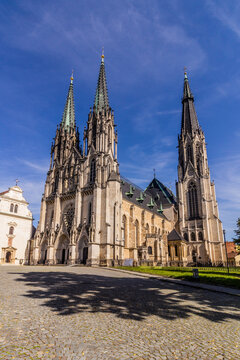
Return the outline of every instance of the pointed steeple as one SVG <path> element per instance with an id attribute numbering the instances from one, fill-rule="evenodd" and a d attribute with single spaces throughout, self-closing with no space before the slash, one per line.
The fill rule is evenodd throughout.
<path id="1" fill-rule="evenodd" d="M 109 105 L 108 95 L 107 90 L 107 86 L 105 70 L 104 59 L 104 53 L 102 52 L 100 69 L 99 74 L 98 81 L 95 98 L 94 104 L 96 112 L 97 111 L 101 111 L 103 107 L 104 108 L 106 109 Z"/>
<path id="2" fill-rule="evenodd" d="M 194 98 L 192 93 L 191 92 L 188 80 L 187 74 L 185 71 L 184 76 L 184 85 L 182 103 L 183 104 L 182 111 L 181 135 L 188 133 L 191 134 L 195 133 L 199 128 L 199 125 L 194 105 Z"/>
<path id="3" fill-rule="evenodd" d="M 74 105 L 73 86 L 73 72 L 70 79 L 70 84 L 67 98 L 65 106 L 61 124 L 64 128 L 66 130 L 70 130 L 70 128 L 74 128 L 75 124 L 75 116 Z"/>

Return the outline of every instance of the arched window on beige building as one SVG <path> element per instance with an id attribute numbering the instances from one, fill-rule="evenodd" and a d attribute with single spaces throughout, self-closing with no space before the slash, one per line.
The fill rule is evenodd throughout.
<path id="1" fill-rule="evenodd" d="M 130 217 L 133 217 L 133 213 L 134 207 L 132 204 L 130 207 Z"/>
<path id="2" fill-rule="evenodd" d="M 146 227 L 146 234 L 149 234 L 149 224 L 147 222 Z"/>
<path id="3" fill-rule="evenodd" d="M 125 215 L 123 215 L 122 220 L 122 239 L 124 242 L 124 246 L 127 247 L 127 219 Z"/>
<path id="4" fill-rule="evenodd" d="M 136 247 L 140 246 L 139 231 L 139 223 L 137 219 L 135 222 L 135 245 Z"/>
<path id="5" fill-rule="evenodd" d="M 10 207 L 10 212 L 13 212 L 14 210 L 14 204 L 11 204 Z"/>
<path id="6" fill-rule="evenodd" d="M 154 221 L 155 217 L 156 216 L 152 215 L 151 220 L 151 232 L 152 234 L 155 232 Z"/>
<path id="7" fill-rule="evenodd" d="M 14 210 L 15 213 L 18 213 L 18 205 L 16 203 Z"/>

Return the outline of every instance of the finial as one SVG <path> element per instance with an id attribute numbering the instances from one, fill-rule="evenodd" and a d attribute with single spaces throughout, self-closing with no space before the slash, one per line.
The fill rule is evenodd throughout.
<path id="1" fill-rule="evenodd" d="M 18 186 L 18 184 L 19 180 L 17 179 L 14 181 L 16 182 L 16 186 Z"/>
<path id="2" fill-rule="evenodd" d="M 104 45 L 102 48 L 102 54 L 101 57 L 103 63 L 104 61 Z"/>
<path id="3" fill-rule="evenodd" d="M 71 85 L 73 82 L 73 78 L 74 80 L 73 76 L 74 70 L 72 70 L 72 74 L 70 79 L 71 81 Z"/>
<path id="4" fill-rule="evenodd" d="M 184 79 L 188 79 L 187 74 L 187 67 L 184 67 Z"/>
<path id="5" fill-rule="evenodd" d="M 155 169 L 153 169 L 154 179 L 156 178 L 156 173 Z"/>

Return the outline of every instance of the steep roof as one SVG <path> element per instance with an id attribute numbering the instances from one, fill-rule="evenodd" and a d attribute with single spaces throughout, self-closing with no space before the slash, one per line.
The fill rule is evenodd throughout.
<path id="1" fill-rule="evenodd" d="M 75 127 L 75 115 L 74 104 L 73 85 L 73 75 L 72 75 L 70 80 L 70 84 L 66 102 L 62 118 L 62 122 L 61 123 L 63 127 L 67 130 L 68 130 Z"/>
<path id="2" fill-rule="evenodd" d="M 151 195 L 159 206 L 161 203 L 163 206 L 166 205 L 176 205 L 177 201 L 175 196 L 169 188 L 167 187 L 157 179 L 154 177 L 153 179 L 147 187 L 145 191 L 147 193 Z"/>
<path id="3" fill-rule="evenodd" d="M 166 219 L 161 208 L 159 207 L 152 197 L 151 194 L 149 194 L 139 187 L 131 182 L 131 181 L 121 176 L 121 183 L 122 197 L 128 201 L 142 208 L 160 216 L 164 219 Z"/>
<path id="4" fill-rule="evenodd" d="M 187 75 L 186 71 L 184 77 L 184 85 L 182 103 L 182 114 L 181 133 L 182 135 L 188 133 L 192 134 L 198 130 L 200 128 L 199 125 L 195 109 L 194 102 L 194 98 L 192 93 L 191 92 Z"/>
<path id="5" fill-rule="evenodd" d="M 104 55 L 102 54 L 101 58 L 101 62 L 98 80 L 95 98 L 94 104 L 95 108 L 95 111 L 101 111 L 103 107 L 105 110 L 109 105 L 108 95 L 107 86 L 106 76 L 105 72 Z"/>
<path id="6" fill-rule="evenodd" d="M 174 229 L 168 234 L 168 241 L 172 241 L 181 240 L 181 241 L 185 239 Z"/>

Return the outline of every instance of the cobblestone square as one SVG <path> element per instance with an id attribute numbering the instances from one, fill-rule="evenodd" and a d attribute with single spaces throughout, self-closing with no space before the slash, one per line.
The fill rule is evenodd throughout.
<path id="1" fill-rule="evenodd" d="M 240 302 L 238 297 L 193 288 L 152 279 L 143 278 L 133 274 L 126 274 L 101 268 L 73 267 L 42 267 L 1 266 L 0 307 L 0 359 L 6 360 L 17 359 L 96 360 L 94 359 L 115 360 L 189 359 L 194 360 L 207 359 L 240 359 Z"/>

